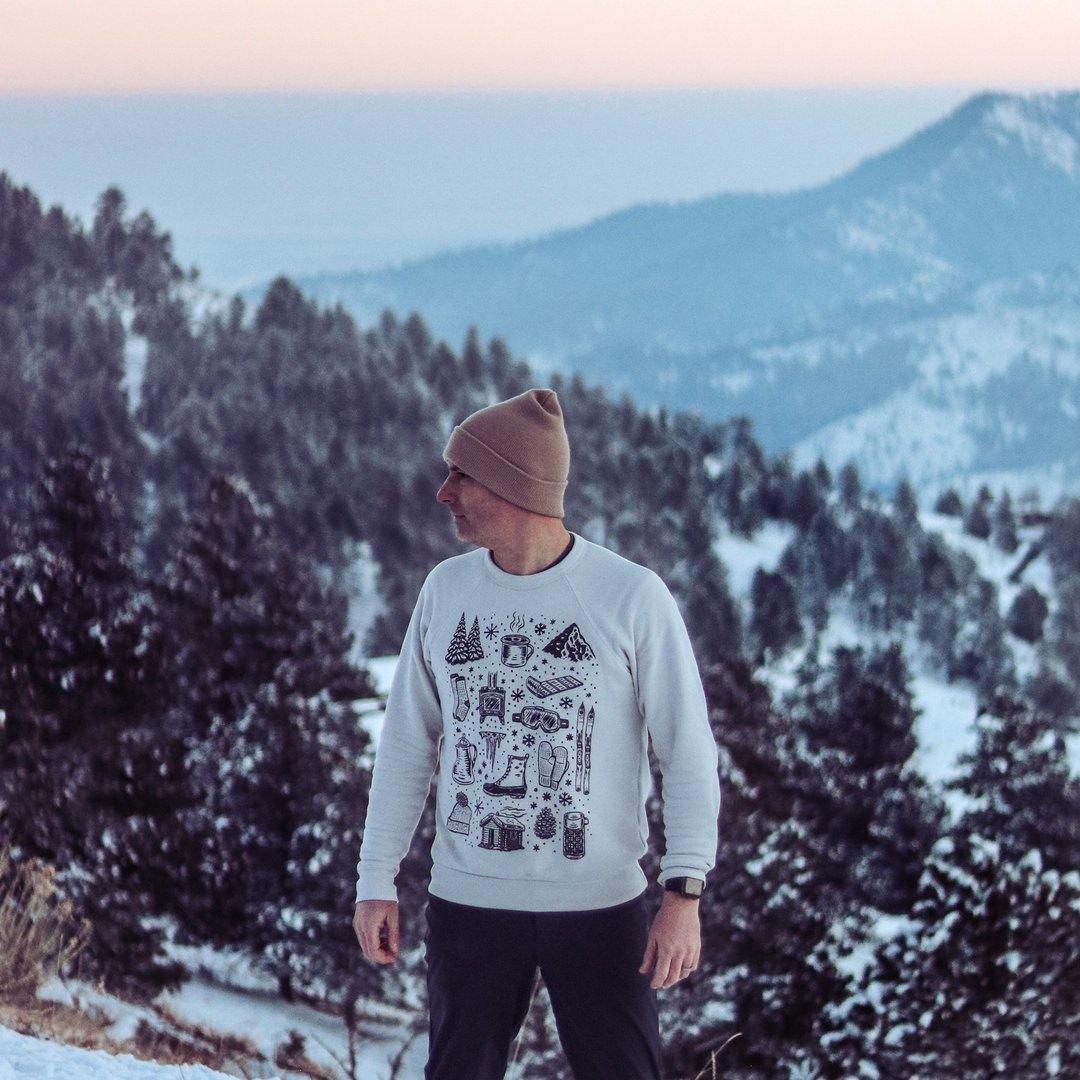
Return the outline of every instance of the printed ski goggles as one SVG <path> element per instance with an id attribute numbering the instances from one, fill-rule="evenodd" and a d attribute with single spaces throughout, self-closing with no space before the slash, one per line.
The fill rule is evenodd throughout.
<path id="1" fill-rule="evenodd" d="M 551 733 L 569 727 L 569 721 L 552 710 L 536 706 L 526 706 L 520 713 L 514 713 L 512 717 L 514 721 L 534 730 L 542 730 L 546 733 Z"/>

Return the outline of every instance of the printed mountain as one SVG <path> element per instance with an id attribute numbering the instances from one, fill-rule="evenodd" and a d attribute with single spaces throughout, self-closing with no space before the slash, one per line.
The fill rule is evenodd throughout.
<path id="1" fill-rule="evenodd" d="M 591 647 L 580 631 L 576 623 L 571 623 L 544 647 L 544 651 L 554 656 L 573 661 L 579 661 L 593 659 L 595 655 Z"/>

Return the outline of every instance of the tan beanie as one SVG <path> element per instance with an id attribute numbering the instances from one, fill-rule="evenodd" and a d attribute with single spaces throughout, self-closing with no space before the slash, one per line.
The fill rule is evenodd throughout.
<path id="1" fill-rule="evenodd" d="M 534 388 L 506 400 L 475 411 L 453 429 L 442 457 L 446 462 L 457 467 L 509 502 L 540 514 L 560 518 L 564 516 L 563 497 L 568 481 L 570 451 L 560 404 L 554 390 Z"/>

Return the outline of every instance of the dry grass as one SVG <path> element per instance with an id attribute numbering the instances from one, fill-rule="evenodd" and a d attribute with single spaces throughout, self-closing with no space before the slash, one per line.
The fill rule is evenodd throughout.
<path id="1" fill-rule="evenodd" d="M 91 1007 L 86 1009 L 24 996 L 0 998 L 0 1026 L 31 1036 L 82 1049 L 103 1051 L 112 1054 L 128 1054 L 138 1059 L 162 1064 L 181 1065 L 200 1064 L 237 1077 L 250 1077 L 249 1057 L 235 1054 L 232 1047 L 209 1045 L 200 1041 L 199 1036 L 157 1029 L 141 1020 L 132 1038 L 120 1041 L 110 1038 L 104 1030 L 110 1020 Z"/>
<path id="2" fill-rule="evenodd" d="M 163 1030 L 141 1020 L 131 1038 L 118 1042 L 104 1033 L 111 1019 L 91 1006 L 83 1008 L 39 999 L 36 994 L 47 981 L 68 971 L 85 946 L 90 924 L 75 918 L 70 901 L 57 891 L 54 868 L 38 859 L 14 860 L 9 841 L 0 845 L 0 1026 L 17 1032 L 84 1049 L 130 1054 L 139 1059 L 166 1064 L 202 1064 L 241 1077 L 249 1075 L 247 1064 L 256 1053 L 248 1043 L 195 1030 L 190 1031 L 164 1017 L 167 1027 Z"/>
<path id="3" fill-rule="evenodd" d="M 11 996 L 34 994 L 45 981 L 64 970 L 85 946 L 89 925 L 75 920 L 70 901 L 60 895 L 55 885 L 55 869 L 37 858 L 18 863 L 12 859 L 10 843 L 6 842 L 0 848 L 0 995 Z"/>

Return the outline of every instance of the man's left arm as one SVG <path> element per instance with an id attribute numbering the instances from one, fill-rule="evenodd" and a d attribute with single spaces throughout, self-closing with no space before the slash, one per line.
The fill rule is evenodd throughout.
<path id="1" fill-rule="evenodd" d="M 678 605 L 664 581 L 650 570 L 634 610 L 634 682 L 639 705 L 661 768 L 665 851 L 660 860 L 659 884 L 675 877 L 693 877 L 704 881 L 715 864 L 720 803 L 717 747 L 710 727 L 706 699 L 692 644 Z M 657 965 L 652 986 L 670 986 L 696 967 L 700 950 L 698 901 L 666 892 L 653 925 L 641 970 Z"/>
<path id="2" fill-rule="evenodd" d="M 705 695 L 692 644 L 676 600 L 661 577 L 650 571 L 634 614 L 635 668 L 633 675 L 638 701 L 661 769 L 665 847 L 658 877 L 660 885 L 672 877 L 689 876 L 704 879 L 715 864 L 720 803 L 717 746 L 710 727 Z"/>

